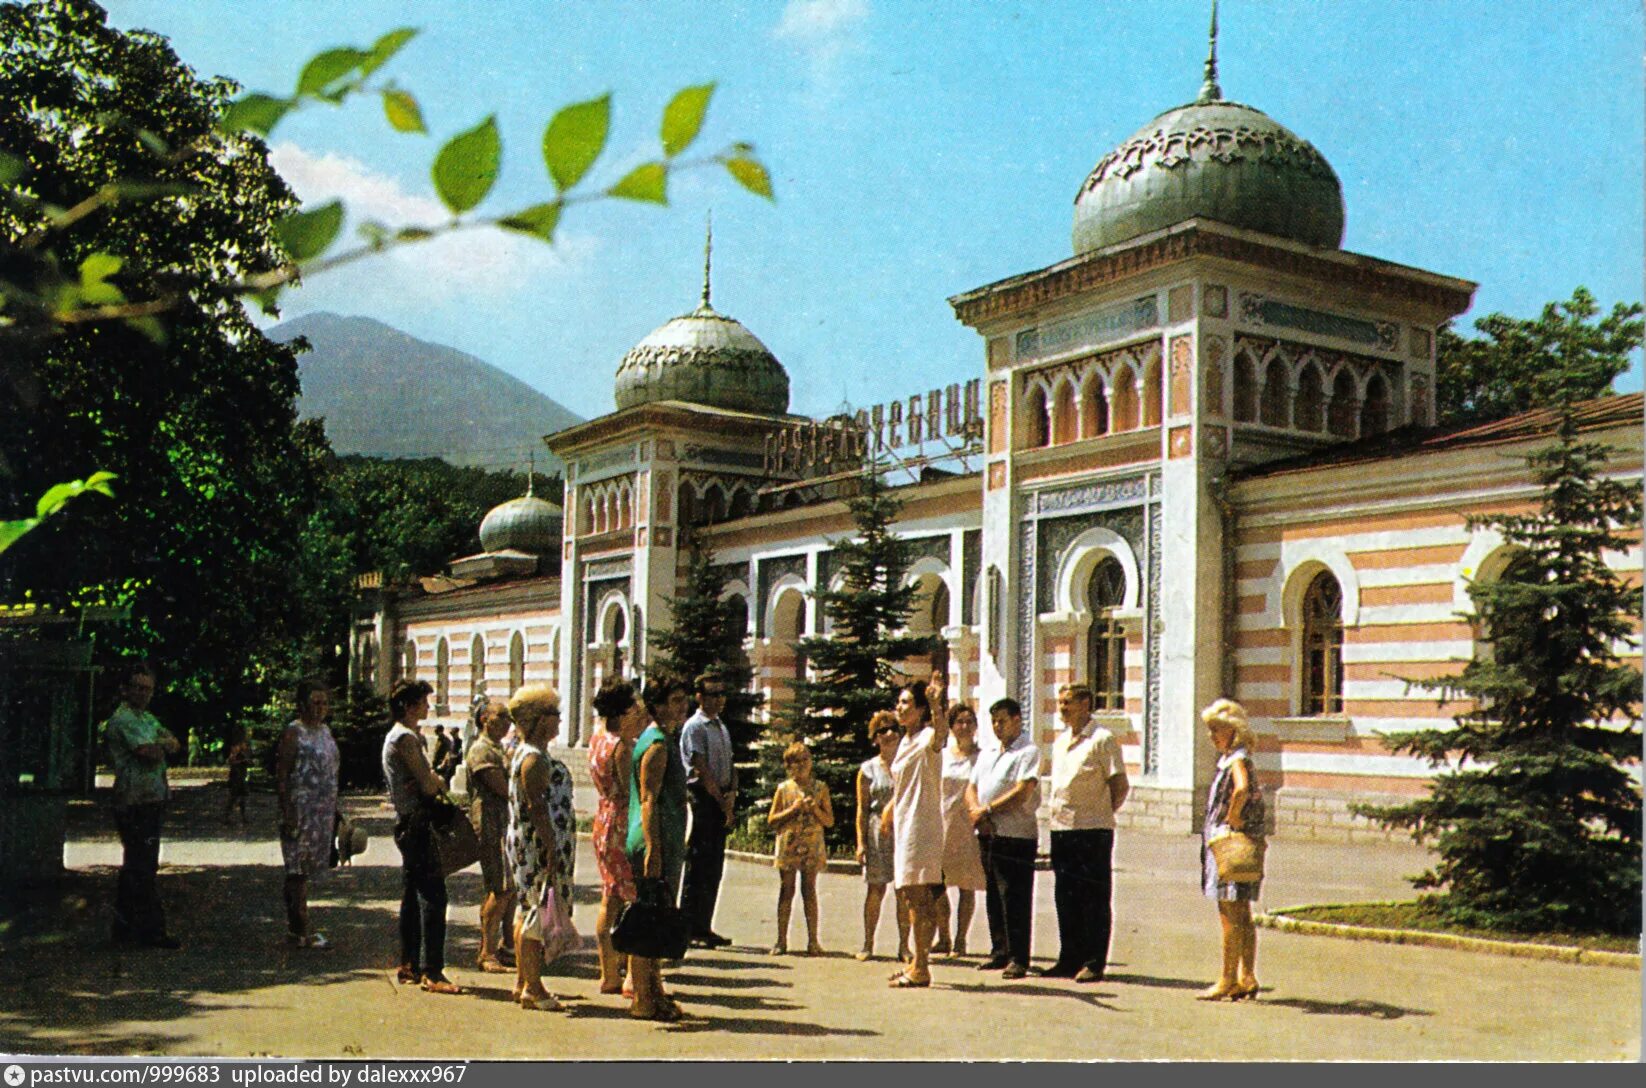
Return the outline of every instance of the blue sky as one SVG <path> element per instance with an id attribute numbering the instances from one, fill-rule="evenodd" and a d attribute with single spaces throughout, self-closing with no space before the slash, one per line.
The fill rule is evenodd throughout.
<path id="1" fill-rule="evenodd" d="M 612 91 L 615 113 L 611 143 L 594 176 L 610 181 L 652 153 L 660 108 L 680 86 L 717 80 L 702 149 L 749 139 L 772 170 L 778 202 L 759 201 L 716 172 L 677 178 L 670 209 L 614 202 L 567 212 L 556 247 L 484 233 L 318 277 L 285 300 L 286 316 L 319 309 L 367 315 L 484 358 L 588 417 L 611 410 L 612 374 L 625 351 L 653 328 L 697 302 L 704 214 L 714 209 L 716 307 L 746 323 L 789 369 L 794 411 L 821 415 L 846 400 L 865 405 L 979 374 L 981 343 L 952 317 L 947 296 L 1069 256 L 1073 196 L 1094 162 L 1156 114 L 1195 97 L 1205 50 L 1207 0 L 930 0 L 468 2 L 112 0 L 113 24 L 162 32 L 200 74 L 230 74 L 252 89 L 286 92 L 308 56 L 333 44 L 365 44 L 399 24 L 423 30 L 386 71 L 419 97 L 433 137 L 394 135 L 371 100 L 294 115 L 274 135 L 276 161 L 306 199 L 343 195 L 348 206 L 410 221 L 437 219 L 427 168 L 441 141 L 495 111 L 505 139 L 503 176 L 484 209 L 509 210 L 550 193 L 538 149 L 544 124 L 560 105 Z M 1524 317 L 1583 283 L 1607 306 L 1642 296 L 1643 176 L 1642 10 L 1638 0 L 1227 0 L 1221 7 L 1220 77 L 1226 97 L 1259 107 L 1321 149 L 1342 179 L 1347 209 L 1346 249 L 1480 282 L 1472 318 L 1497 310 Z M 1641 388 L 1639 360 L 1619 387 Z"/>

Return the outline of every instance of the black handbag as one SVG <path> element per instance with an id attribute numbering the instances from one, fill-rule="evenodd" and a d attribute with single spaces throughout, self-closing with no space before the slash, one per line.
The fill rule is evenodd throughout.
<path id="1" fill-rule="evenodd" d="M 682 958 L 686 953 L 689 942 L 689 927 L 685 914 L 666 896 L 663 880 L 654 878 L 637 880 L 637 901 L 626 904 L 612 929 L 611 938 L 613 946 L 619 953 L 657 960 Z"/>
<path id="2" fill-rule="evenodd" d="M 426 802 L 418 816 L 427 820 L 434 849 L 444 876 L 449 876 L 479 861 L 481 850 L 478 836 L 467 814 L 445 795 L 440 795 Z"/>

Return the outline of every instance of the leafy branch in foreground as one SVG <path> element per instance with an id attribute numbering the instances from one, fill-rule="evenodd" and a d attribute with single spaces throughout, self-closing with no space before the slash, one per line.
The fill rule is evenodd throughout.
<path id="1" fill-rule="evenodd" d="M 111 482 L 115 477 L 113 473 L 97 472 L 84 479 L 57 484 L 44 493 L 37 502 L 35 516 L 27 518 L 0 521 L 0 554 L 4 552 L 29 532 L 37 527 L 49 517 L 60 512 L 75 498 L 90 492 L 113 498 Z"/>

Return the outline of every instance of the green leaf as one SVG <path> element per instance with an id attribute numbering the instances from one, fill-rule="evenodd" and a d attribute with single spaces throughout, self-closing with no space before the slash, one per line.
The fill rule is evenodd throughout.
<path id="1" fill-rule="evenodd" d="M 397 241 L 408 242 L 414 242 L 426 240 L 434 236 L 435 232 L 429 228 L 417 227 L 404 227 L 395 232 L 394 237 Z"/>
<path id="2" fill-rule="evenodd" d="M 359 68 L 367 59 L 368 55 L 357 49 L 349 47 L 341 47 L 324 51 L 313 57 L 305 66 L 297 83 L 296 94 L 320 97 L 342 79 Z"/>
<path id="3" fill-rule="evenodd" d="M 281 288 L 277 286 L 261 291 L 252 292 L 249 297 L 257 304 L 264 314 L 271 316 L 277 315 L 278 309 L 278 299 Z"/>
<path id="4" fill-rule="evenodd" d="M 250 93 L 230 104 L 219 125 L 224 132 L 252 131 L 266 137 L 294 105 L 294 100 L 278 98 L 262 93 Z"/>
<path id="5" fill-rule="evenodd" d="M 734 179 L 746 189 L 769 200 L 775 200 L 768 171 L 760 162 L 750 157 L 737 156 L 724 160 L 725 166 Z"/>
<path id="6" fill-rule="evenodd" d="M 340 231 L 344 214 L 341 202 L 335 200 L 317 208 L 296 212 L 281 219 L 275 226 L 280 242 L 295 262 L 310 260 L 324 252 Z"/>
<path id="7" fill-rule="evenodd" d="M 171 153 L 171 149 L 165 140 L 156 134 L 146 129 L 138 128 L 135 133 L 140 142 L 156 157 L 165 157 Z"/>
<path id="8" fill-rule="evenodd" d="M 360 68 L 362 76 L 368 76 L 396 55 L 402 47 L 418 34 L 417 28 L 402 27 L 384 34 L 374 44 L 361 63 Z"/>
<path id="9" fill-rule="evenodd" d="M 546 127 L 543 139 L 543 154 L 547 168 L 558 189 L 563 191 L 577 184 L 585 175 L 604 149 L 609 132 L 610 116 L 610 94 L 598 98 L 566 106 L 557 112 Z"/>
<path id="10" fill-rule="evenodd" d="M 383 92 L 382 96 L 384 109 L 387 120 L 397 132 L 427 133 L 419 105 L 414 97 L 406 91 L 391 89 Z"/>
<path id="11" fill-rule="evenodd" d="M 666 187 L 668 169 L 666 163 L 650 162 L 637 167 L 608 190 L 608 195 L 619 198 L 663 204 L 667 204 Z"/>
<path id="12" fill-rule="evenodd" d="M 678 92 L 665 108 L 660 128 L 660 135 L 665 155 L 672 158 L 686 149 L 697 137 L 701 129 L 710 99 L 715 89 L 714 83 L 686 87 Z"/>
<path id="13" fill-rule="evenodd" d="M 126 325 L 138 332 L 157 345 L 164 345 L 167 341 L 167 335 L 164 324 L 157 318 L 151 315 L 147 315 L 123 319 Z"/>
<path id="14" fill-rule="evenodd" d="M 125 297 L 119 286 L 103 281 L 98 281 L 81 286 L 79 290 L 80 299 L 86 304 L 93 306 L 115 305 L 125 301 Z"/>
<path id="15" fill-rule="evenodd" d="M 123 258 L 112 254 L 98 252 L 84 259 L 79 266 L 79 273 L 82 286 L 98 283 L 117 273 L 123 265 Z"/>
<path id="16" fill-rule="evenodd" d="M 498 225 L 504 228 L 537 237 L 547 242 L 551 242 L 561 214 L 562 206 L 558 200 L 532 206 L 500 220 Z"/>
<path id="17" fill-rule="evenodd" d="M 13 185 L 22 178 L 27 168 L 24 160 L 7 152 L 0 151 L 0 185 Z"/>
<path id="18" fill-rule="evenodd" d="M 501 144 L 495 118 L 491 115 L 475 128 L 456 136 L 440 150 L 433 165 L 432 174 L 437 193 L 444 204 L 455 214 L 461 215 L 481 202 L 493 186 L 500 166 Z"/>
<path id="19" fill-rule="evenodd" d="M 3 552 L 40 523 L 36 518 L 21 519 L 0 521 L 0 552 Z"/>
<path id="20" fill-rule="evenodd" d="M 48 489 L 37 501 L 35 518 L 43 519 L 57 512 L 84 489 L 84 481 L 74 481 L 58 484 Z"/>

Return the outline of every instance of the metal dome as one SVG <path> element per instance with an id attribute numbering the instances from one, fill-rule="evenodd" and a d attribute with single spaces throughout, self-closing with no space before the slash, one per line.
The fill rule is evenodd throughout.
<path id="1" fill-rule="evenodd" d="M 563 516 L 560 507 L 529 493 L 525 496 L 506 501 L 488 512 L 480 525 L 479 534 L 482 546 L 487 553 L 512 550 L 540 556 L 557 555 L 561 544 L 563 529 Z"/>

